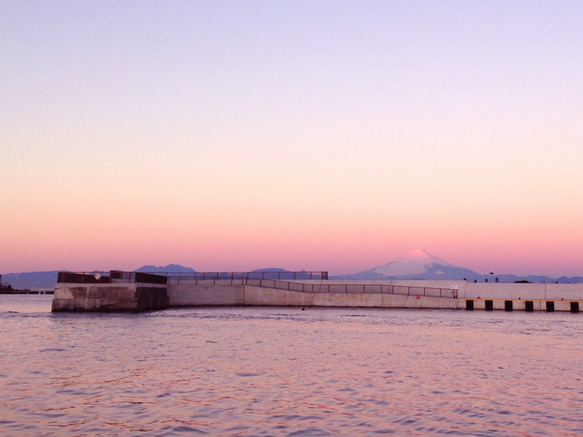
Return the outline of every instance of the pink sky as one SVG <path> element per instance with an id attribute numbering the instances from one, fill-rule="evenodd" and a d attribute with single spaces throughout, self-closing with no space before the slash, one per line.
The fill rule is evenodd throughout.
<path id="1" fill-rule="evenodd" d="M 457 265 L 481 272 L 583 276 L 583 187 L 579 170 L 583 167 L 582 82 L 583 2 L 500 2 L 495 5 L 460 2 L 364 2 L 234 3 L 230 2 L 145 4 L 58 3 L 49 5 L 7 1 L 0 6 L 0 34 L 4 46 L 0 74 L 0 92 L 3 97 L 0 137 L 2 170 L 0 177 L 0 273 L 46 270 L 134 269 L 146 264 L 181 264 L 202 271 L 239 271 L 270 267 L 352 273 L 384 264 L 420 247 Z"/>

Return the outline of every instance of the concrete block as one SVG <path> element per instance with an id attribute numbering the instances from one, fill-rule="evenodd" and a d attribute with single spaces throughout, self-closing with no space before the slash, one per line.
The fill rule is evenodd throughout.
<path id="1" fill-rule="evenodd" d="M 168 300 L 166 286 L 136 287 L 135 283 L 116 283 L 115 285 L 107 284 L 77 284 L 63 287 L 57 286 L 55 290 L 55 296 L 52 303 L 52 312 L 69 311 L 111 312 L 116 311 L 140 311 L 167 308 Z"/>

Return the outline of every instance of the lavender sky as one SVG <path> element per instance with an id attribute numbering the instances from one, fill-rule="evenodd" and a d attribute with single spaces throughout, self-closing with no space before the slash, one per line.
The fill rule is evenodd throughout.
<path id="1" fill-rule="evenodd" d="M 0 273 L 40 270 L 134 269 L 144 264 L 180 263 L 204 271 L 238 271 L 275 266 L 290 269 L 327 270 L 334 274 L 355 272 L 384 264 L 420 247 L 454 264 L 484 272 L 561 275 L 583 275 L 583 2 L 579 1 L 113 1 L 5 1 L 0 1 Z"/>

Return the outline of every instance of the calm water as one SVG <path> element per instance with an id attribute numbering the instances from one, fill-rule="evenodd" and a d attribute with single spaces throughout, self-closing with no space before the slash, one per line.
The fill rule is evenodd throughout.
<path id="1" fill-rule="evenodd" d="M 51 296 L 0 296 L 0 435 L 195 435 L 362 435 L 385 434 L 412 435 L 579 435 L 583 433 L 583 381 L 583 314 L 339 309 L 255 308 L 182 309 L 131 315 L 50 314 Z"/>

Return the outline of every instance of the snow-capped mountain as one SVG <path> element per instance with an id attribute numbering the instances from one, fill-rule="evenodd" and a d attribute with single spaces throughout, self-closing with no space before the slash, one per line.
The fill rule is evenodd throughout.
<path id="1" fill-rule="evenodd" d="M 454 265 L 433 255 L 424 249 L 417 249 L 411 251 L 403 257 L 384 265 L 373 269 L 377 273 L 386 276 L 407 276 L 423 274 L 429 271 L 434 271 L 436 275 L 444 273 L 443 269 L 448 268 L 457 268 Z"/>
<path id="2" fill-rule="evenodd" d="M 465 279 L 470 280 L 481 278 L 484 276 L 469 269 L 456 266 L 434 255 L 423 249 L 416 249 L 411 251 L 404 256 L 387 264 L 365 271 L 343 276 L 344 279 L 421 279 L 426 280 L 430 279 L 459 280 Z"/>

